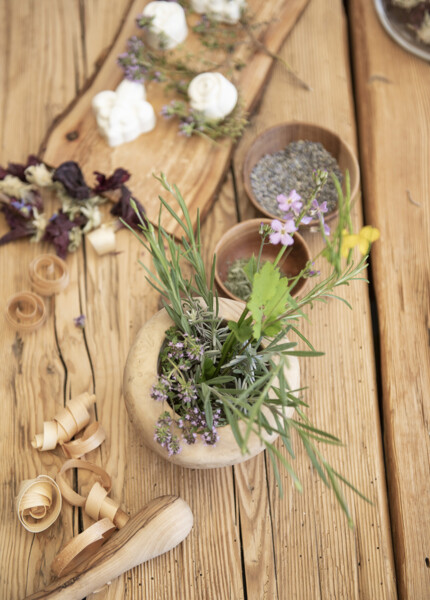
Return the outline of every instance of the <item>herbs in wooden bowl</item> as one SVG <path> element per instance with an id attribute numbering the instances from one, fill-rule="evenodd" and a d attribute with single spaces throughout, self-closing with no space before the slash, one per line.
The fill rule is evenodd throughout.
<path id="1" fill-rule="evenodd" d="M 271 221 L 267 219 L 251 219 L 237 224 L 228 230 L 218 242 L 215 251 L 217 257 L 215 275 L 215 280 L 219 290 L 222 295 L 236 300 L 247 301 L 252 293 L 252 284 L 248 264 L 251 259 L 255 260 L 257 266 L 263 267 L 266 262 L 274 263 L 279 253 L 279 247 L 271 243 L 269 239 Z M 303 290 L 307 280 L 302 276 L 298 278 L 299 274 L 304 272 L 311 258 L 309 249 L 303 237 L 295 232 L 294 243 L 284 254 L 278 264 L 281 276 L 295 282 L 290 292 L 293 297 Z M 266 233 L 262 244 L 262 237 Z"/>
<path id="2" fill-rule="evenodd" d="M 329 221 L 338 215 L 338 194 L 331 176 L 334 175 L 342 184 L 345 193 L 345 172 L 349 173 L 351 200 L 355 199 L 359 186 L 359 168 L 357 160 L 350 147 L 335 133 L 318 125 L 297 122 L 280 124 L 265 131 L 257 137 L 251 145 L 245 159 L 243 169 L 243 179 L 246 192 L 251 202 L 261 213 L 270 218 L 277 219 L 285 212 L 278 199 L 280 195 L 288 197 L 293 189 L 302 198 L 308 198 L 314 188 L 314 172 L 319 169 L 327 171 L 330 176 L 326 184 L 319 190 L 299 224 L 302 229 L 308 227 L 318 230 L 321 222 Z"/>

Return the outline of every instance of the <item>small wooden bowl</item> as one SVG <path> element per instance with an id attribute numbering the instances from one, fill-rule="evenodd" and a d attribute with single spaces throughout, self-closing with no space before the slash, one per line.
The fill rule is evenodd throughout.
<path id="1" fill-rule="evenodd" d="M 251 219 L 239 223 L 228 230 L 217 243 L 215 250 L 216 257 L 215 280 L 221 294 L 232 299 L 243 302 L 243 300 L 228 290 L 224 283 L 227 278 L 229 268 L 236 259 L 243 258 L 249 258 L 253 255 L 258 256 L 261 242 L 259 231 L 261 223 L 270 224 L 271 219 Z M 309 249 L 303 237 L 296 232 L 294 236 L 294 244 L 287 249 L 279 264 L 281 273 L 290 278 L 299 274 L 311 257 Z M 262 254 L 262 262 L 275 260 L 282 246 L 268 243 L 264 246 Z M 306 283 L 307 279 L 301 278 L 294 287 L 292 291 L 292 296 L 298 295 Z"/>
<path id="2" fill-rule="evenodd" d="M 268 154 L 273 154 L 284 149 L 292 142 L 303 140 L 320 143 L 336 160 L 343 175 L 348 171 L 350 178 L 351 202 L 357 194 L 359 187 L 360 175 L 358 162 L 351 148 L 335 133 L 318 125 L 300 122 L 280 124 L 267 129 L 256 138 L 248 150 L 243 167 L 243 177 L 245 190 L 249 198 L 258 211 L 271 219 L 280 217 L 269 212 L 259 203 L 254 194 L 251 183 L 251 174 L 253 169 L 262 157 Z M 329 221 L 337 216 L 339 210 L 335 209 L 325 215 L 325 220 Z M 304 228 L 311 228 L 319 225 L 318 220 L 313 220 L 306 226 L 300 225 Z M 344 179 L 343 190 L 345 190 Z"/>

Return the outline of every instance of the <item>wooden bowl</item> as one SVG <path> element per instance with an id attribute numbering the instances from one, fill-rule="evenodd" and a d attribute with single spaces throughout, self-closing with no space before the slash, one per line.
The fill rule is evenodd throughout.
<path id="1" fill-rule="evenodd" d="M 174 324 L 164 308 L 157 313 L 140 329 L 127 357 L 123 383 L 124 397 L 129 418 L 139 432 L 142 440 L 148 447 L 168 461 L 183 467 L 202 469 L 230 466 L 247 460 L 263 451 L 266 447 L 253 431 L 248 439 L 248 452 L 243 455 L 230 426 L 226 425 L 218 429 L 219 439 L 216 445 L 206 445 L 199 439 L 192 446 L 182 442 L 182 449 L 180 453 L 169 456 L 167 451 L 154 438 L 155 426 L 162 413 L 168 411 L 175 418 L 175 414 L 167 403 L 154 400 L 151 396 L 151 386 L 157 382 L 159 354 L 165 339 L 165 331 Z M 224 319 L 237 321 L 243 310 L 243 303 L 221 298 L 219 302 L 219 314 Z M 297 356 L 289 356 L 288 364 L 284 368 L 285 379 L 292 390 L 300 389 L 300 368 Z M 270 434 L 262 433 L 267 442 L 273 443 L 278 436 L 277 432 Z M 270 411 L 263 408 L 264 413 L 269 422 L 275 427 L 274 418 Z M 292 418 L 294 413 L 294 407 L 286 407 L 284 411 L 285 416 Z M 245 422 L 240 422 L 239 429 L 244 436 L 246 428 Z M 175 424 L 174 433 L 182 438 L 180 429 Z M 263 346 L 269 342 L 263 340 Z"/>
<path id="2" fill-rule="evenodd" d="M 268 212 L 258 201 L 254 194 L 251 183 L 251 174 L 253 169 L 262 157 L 268 154 L 273 154 L 284 149 L 292 142 L 303 140 L 321 143 L 324 148 L 335 158 L 344 177 L 343 188 L 345 193 L 345 172 L 349 172 L 350 180 L 351 202 L 358 193 L 360 176 L 358 162 L 351 148 L 335 133 L 318 125 L 300 122 L 280 124 L 267 129 L 256 138 L 248 150 L 243 167 L 243 177 L 245 190 L 249 198 L 258 211 L 270 218 L 279 218 L 279 215 Z M 324 215 L 326 222 L 337 216 L 339 210 L 335 209 Z M 320 225 L 318 220 L 313 220 L 307 226 L 302 225 L 299 227 L 310 228 Z"/>
<path id="3" fill-rule="evenodd" d="M 243 302 L 240 298 L 228 290 L 224 283 L 227 278 L 229 268 L 236 259 L 243 258 L 249 258 L 253 255 L 258 256 L 261 242 L 259 231 L 261 223 L 270 224 L 271 219 L 251 219 L 239 223 L 228 230 L 217 243 L 215 250 L 216 257 L 215 280 L 221 294 L 229 298 Z M 311 258 L 310 251 L 303 237 L 296 232 L 294 236 L 294 244 L 287 249 L 279 264 L 280 269 L 283 274 L 289 278 L 297 276 Z M 269 260 L 274 262 L 282 246 L 268 243 L 264 246 L 262 254 L 262 262 Z M 303 288 L 308 280 L 301 278 L 294 287 L 292 291 L 292 296 L 296 296 Z"/>

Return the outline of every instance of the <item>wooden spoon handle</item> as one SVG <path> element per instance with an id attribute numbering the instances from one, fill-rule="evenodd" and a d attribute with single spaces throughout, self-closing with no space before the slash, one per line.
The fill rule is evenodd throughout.
<path id="1" fill-rule="evenodd" d="M 186 538 L 193 525 L 193 515 L 187 503 L 177 496 L 163 496 L 151 501 L 148 505 L 129 520 L 125 526 L 111 537 L 98 551 L 91 559 L 64 577 L 53 582 L 49 587 L 26 598 L 25 600 L 38 600 L 42 599 L 57 600 L 80 600 L 130 569 L 150 559 L 169 551 Z"/>

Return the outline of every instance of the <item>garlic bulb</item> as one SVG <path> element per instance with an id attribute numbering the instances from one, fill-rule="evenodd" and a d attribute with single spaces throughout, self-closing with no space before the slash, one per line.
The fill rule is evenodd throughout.
<path id="1" fill-rule="evenodd" d="M 246 0 L 191 0 L 191 6 L 192 10 L 200 14 L 205 13 L 215 20 L 226 23 L 235 24 L 239 21 L 242 12 L 246 6 Z"/>
<path id="2" fill-rule="evenodd" d="M 214 73 L 210 72 L 200 74 L 191 81 L 188 89 L 188 93 L 190 104 L 193 109 L 203 113 L 206 118 L 216 120 L 220 120 L 230 114 L 236 105 L 238 96 L 235 86 L 220 73 Z"/>
<path id="3" fill-rule="evenodd" d="M 93 98 L 92 106 L 100 133 L 112 147 L 134 140 L 143 133 L 151 131 L 155 126 L 156 120 L 154 110 L 150 103 L 145 101 L 146 96 L 143 84 L 125 80 L 114 91 L 108 90 L 100 92 Z"/>
<path id="4" fill-rule="evenodd" d="M 146 32 L 146 41 L 149 46 L 156 49 L 170 49 L 175 47 L 186 39 L 188 31 L 184 10 L 181 5 L 175 2 L 157 1 L 153 1 L 146 5 L 142 13 L 144 17 L 151 17 L 152 20 Z"/>

